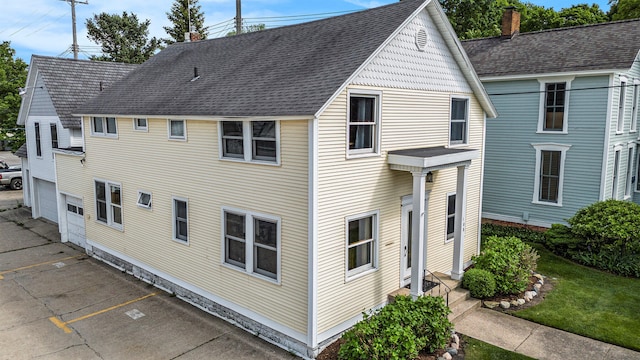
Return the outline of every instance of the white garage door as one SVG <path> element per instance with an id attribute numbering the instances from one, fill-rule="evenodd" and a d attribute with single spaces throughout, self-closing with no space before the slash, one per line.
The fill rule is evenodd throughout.
<path id="1" fill-rule="evenodd" d="M 40 216 L 56 223 L 58 222 L 57 209 L 56 192 L 55 183 L 38 179 L 34 179 L 36 199 L 36 204 L 37 204 Z"/>
<path id="2" fill-rule="evenodd" d="M 84 212 L 82 200 L 74 197 L 66 196 L 66 212 L 67 226 L 68 240 L 74 244 L 85 248 L 85 235 Z"/>

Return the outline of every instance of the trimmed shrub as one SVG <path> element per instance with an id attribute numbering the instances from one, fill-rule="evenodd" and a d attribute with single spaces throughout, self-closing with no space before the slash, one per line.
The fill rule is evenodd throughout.
<path id="1" fill-rule="evenodd" d="M 462 281 L 462 287 L 469 290 L 472 297 L 480 299 L 491 297 L 496 293 L 496 286 L 495 277 L 488 271 L 481 269 L 474 268 L 465 272 Z"/>
<path id="2" fill-rule="evenodd" d="M 560 224 L 553 224 L 551 228 L 545 232 L 545 240 L 546 238 L 545 246 L 553 252 L 559 255 L 567 257 L 570 251 L 571 252 L 578 250 L 582 247 L 586 247 L 584 239 L 573 234 L 570 227 Z"/>
<path id="3" fill-rule="evenodd" d="M 505 237 L 512 236 L 516 237 L 526 242 L 539 243 L 544 243 L 545 241 L 544 232 L 534 230 L 522 227 L 499 225 L 486 223 L 482 225 L 481 230 L 483 238 L 491 236 Z"/>
<path id="4" fill-rule="evenodd" d="M 339 351 L 339 359 L 351 360 L 386 359 L 414 359 L 422 349 L 431 353 L 444 347 L 450 335 L 451 323 L 446 316 L 451 312 L 441 297 L 422 296 L 414 301 L 409 296 L 397 296 L 395 301 L 370 315 L 363 313 L 364 319 L 341 336 L 344 341 Z"/>
<path id="5" fill-rule="evenodd" d="M 494 275 L 496 283 L 496 292 L 502 294 L 516 294 L 525 291 L 531 271 L 535 268 L 535 261 L 531 262 L 532 259 L 528 259 L 528 264 L 524 264 L 525 253 L 531 253 L 532 250 L 530 246 L 524 243 L 518 238 L 512 236 L 504 237 L 491 236 L 487 238 L 482 251 L 479 255 L 472 258 L 475 263 L 475 268 L 486 270 Z"/>
<path id="6" fill-rule="evenodd" d="M 597 252 L 602 249 L 607 248 L 625 253 L 631 252 L 636 253 L 640 253 L 640 209 L 640 205 L 627 201 L 609 199 L 611 200 L 601 201 L 581 209 L 571 218 L 567 220 L 571 227 L 572 234 L 576 235 L 586 240 L 586 244 L 591 251 Z"/>

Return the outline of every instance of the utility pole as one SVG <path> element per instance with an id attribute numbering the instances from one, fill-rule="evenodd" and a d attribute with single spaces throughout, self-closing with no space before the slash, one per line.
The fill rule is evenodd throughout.
<path id="1" fill-rule="evenodd" d="M 236 0 L 236 15 L 235 19 L 236 23 L 236 35 L 240 35 L 242 32 L 242 25 L 241 6 L 241 0 Z"/>
<path id="2" fill-rule="evenodd" d="M 72 50 L 74 55 L 74 59 L 78 60 L 78 56 L 79 48 L 77 42 L 76 20 L 75 7 L 76 4 L 88 4 L 88 0 L 83 1 L 73 0 L 60 0 L 70 3 L 71 7 L 72 21 L 72 25 L 73 39 Z"/>

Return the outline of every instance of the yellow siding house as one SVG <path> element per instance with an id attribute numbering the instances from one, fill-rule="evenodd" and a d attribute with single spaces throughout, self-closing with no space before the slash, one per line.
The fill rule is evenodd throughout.
<path id="1" fill-rule="evenodd" d="M 57 155 L 58 202 L 67 209 L 61 217 L 61 230 L 83 226 L 86 252 L 195 304 L 304 357 L 311 358 L 361 318 L 362 311 L 385 305 L 387 295 L 408 284 L 414 297 L 421 295 L 425 271 L 444 272 L 459 279 L 472 256 L 478 253 L 485 121 L 496 113 L 437 1 L 405 0 L 395 4 L 313 22 L 224 38 L 171 45 L 75 111 L 83 117 L 84 151 Z"/>

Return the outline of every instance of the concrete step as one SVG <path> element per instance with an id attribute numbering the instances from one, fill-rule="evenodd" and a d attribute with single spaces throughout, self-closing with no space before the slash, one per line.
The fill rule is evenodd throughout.
<path id="1" fill-rule="evenodd" d="M 461 283 L 461 281 L 451 279 L 450 275 L 438 272 L 435 272 L 434 275 L 451 289 L 455 289 L 460 287 Z M 427 276 L 427 279 L 431 280 L 431 276 Z M 436 278 L 434 281 L 438 281 Z"/>
<path id="2" fill-rule="evenodd" d="M 453 309 L 454 307 L 463 302 L 471 298 L 469 291 L 459 288 L 455 289 L 449 293 L 448 300 L 448 306 Z"/>
<path id="3" fill-rule="evenodd" d="M 452 312 L 448 316 L 449 320 L 454 323 L 463 319 L 467 315 L 475 311 L 481 307 L 481 300 L 470 298 L 456 304 L 454 307 L 451 307 Z"/>

